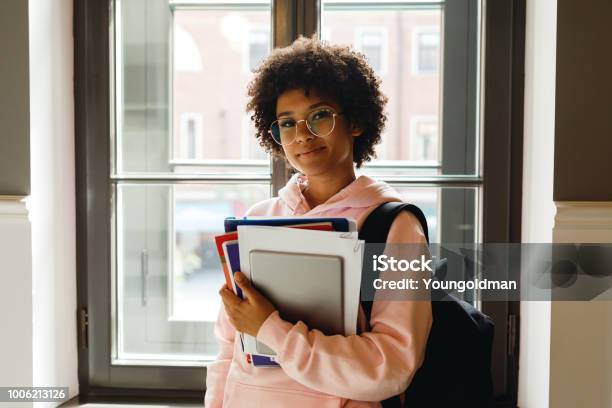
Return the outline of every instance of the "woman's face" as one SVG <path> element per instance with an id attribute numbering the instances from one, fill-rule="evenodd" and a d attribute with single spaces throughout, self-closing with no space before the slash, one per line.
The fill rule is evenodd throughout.
<path id="1" fill-rule="evenodd" d="M 335 116 L 335 125 L 332 132 L 324 137 L 319 137 L 312 134 L 307 127 L 305 122 L 298 123 L 295 140 L 290 144 L 283 147 L 286 158 L 292 166 L 306 176 L 318 176 L 328 174 L 334 174 L 339 171 L 353 171 L 353 138 L 362 134 L 360 129 L 352 129 L 345 116 L 341 114 Z M 325 108 L 329 108 L 338 114 L 342 112 L 341 106 L 333 99 L 322 95 L 314 89 L 310 89 L 308 97 L 302 88 L 283 92 L 277 99 L 276 112 L 277 119 L 290 118 L 297 121 L 304 119 L 314 110 Z"/>

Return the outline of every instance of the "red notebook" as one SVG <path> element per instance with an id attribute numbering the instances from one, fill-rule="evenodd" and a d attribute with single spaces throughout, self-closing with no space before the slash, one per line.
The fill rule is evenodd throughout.
<path id="1" fill-rule="evenodd" d="M 230 232 L 215 237 L 215 241 L 220 261 L 228 288 L 234 289 L 230 273 L 229 263 L 225 257 L 223 249 L 223 243 L 227 241 L 238 240 L 238 232 Z M 323 222 L 321 223 L 315 223 L 294 225 L 284 226 L 287 227 L 305 229 L 327 231 L 334 231 L 331 222 Z"/>

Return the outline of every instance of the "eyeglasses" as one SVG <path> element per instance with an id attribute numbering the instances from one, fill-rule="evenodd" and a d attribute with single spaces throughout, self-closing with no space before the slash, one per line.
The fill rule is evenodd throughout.
<path id="1" fill-rule="evenodd" d="M 311 111 L 305 119 L 297 120 L 290 118 L 282 118 L 273 122 L 268 131 L 276 143 L 285 146 L 292 144 L 296 140 L 298 125 L 301 122 L 305 122 L 308 129 L 313 135 L 320 137 L 325 137 L 332 133 L 334 129 L 336 116 L 343 114 L 342 112 L 337 113 L 330 108 L 322 108 Z"/>

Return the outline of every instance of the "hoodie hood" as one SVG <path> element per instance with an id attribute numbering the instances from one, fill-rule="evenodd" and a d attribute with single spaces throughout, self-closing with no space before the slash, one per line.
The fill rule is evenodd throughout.
<path id="1" fill-rule="evenodd" d="M 334 209 L 365 208 L 375 206 L 385 202 L 394 201 L 403 201 L 403 196 L 386 183 L 382 181 L 378 181 L 362 174 L 358 178 L 331 197 L 324 203 L 319 205 L 312 209 L 310 207 L 302 193 L 308 184 L 308 180 L 306 176 L 297 172 L 291 178 L 285 186 L 279 191 L 278 196 L 281 201 L 295 214 L 302 214 L 307 212 L 312 215 Z"/>

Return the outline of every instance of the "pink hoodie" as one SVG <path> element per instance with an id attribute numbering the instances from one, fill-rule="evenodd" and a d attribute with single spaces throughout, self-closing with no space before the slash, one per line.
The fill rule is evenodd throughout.
<path id="1" fill-rule="evenodd" d="M 365 316 L 360 308 L 358 325 L 362 333 L 351 336 L 327 336 L 316 330 L 310 330 L 301 322 L 293 324 L 283 320 L 277 311 L 271 314 L 260 328 L 257 338 L 276 351 L 278 364 L 283 368 L 257 368 L 247 363 L 239 342 L 235 342 L 235 331 L 222 307 L 215 326 L 215 334 L 221 347 L 216 361 L 207 368 L 205 403 L 206 408 L 285 407 L 295 408 L 306 407 L 328 408 L 349 407 L 380 407 L 380 401 L 403 392 L 422 363 L 427 339 L 432 324 L 431 303 L 426 301 L 378 301 L 373 304 L 370 322 L 370 331 L 366 331 Z M 369 213 L 383 202 L 402 201 L 402 196 L 388 185 L 362 175 L 321 205 L 311 209 L 302 194 L 308 178 L 296 173 L 279 193 L 279 197 L 260 202 L 246 211 L 249 216 L 335 216 L 355 218 L 359 229 Z M 415 216 L 404 212 L 397 217 L 391 228 L 387 243 L 425 243 L 424 234 Z"/>

